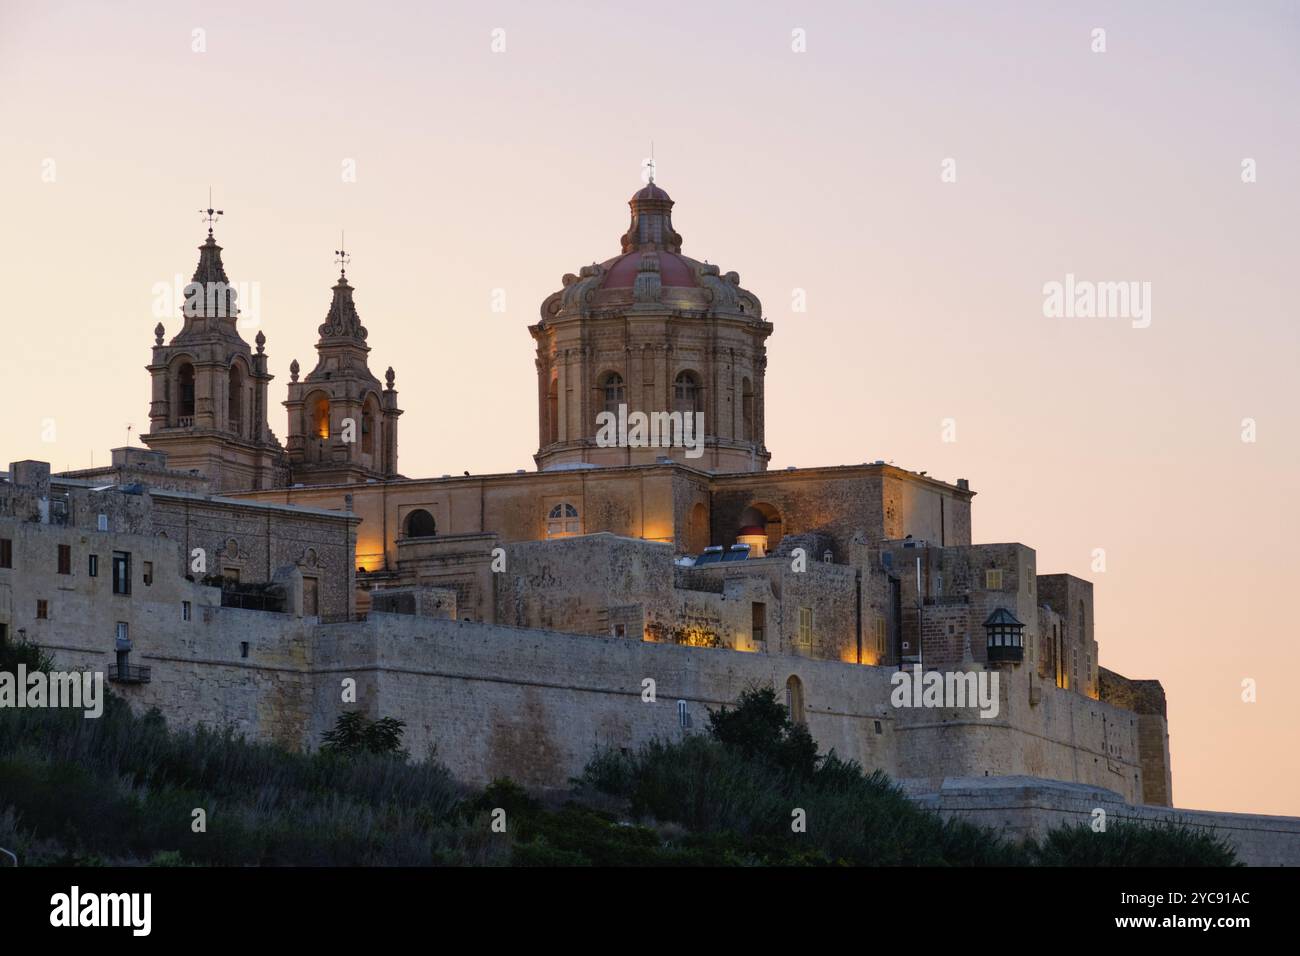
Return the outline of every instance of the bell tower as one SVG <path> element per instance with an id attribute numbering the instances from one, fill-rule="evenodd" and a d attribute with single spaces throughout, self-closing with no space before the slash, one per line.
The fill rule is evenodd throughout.
<path id="1" fill-rule="evenodd" d="M 319 329 L 316 367 L 299 381 L 300 366 L 296 359 L 291 365 L 286 406 L 289 424 L 287 447 L 292 483 L 322 484 L 384 480 L 400 477 L 397 471 L 397 418 L 403 413 L 397 404 L 394 369 L 388 368 L 384 388 L 368 368 L 368 332 L 361 323 L 345 271 L 350 258 L 340 249 L 336 254 L 341 270 L 326 319 Z"/>
<path id="2" fill-rule="evenodd" d="M 267 425 L 267 386 L 271 380 L 264 351 L 266 336 L 258 331 L 255 354 L 236 328 L 239 314 L 236 291 L 230 284 L 212 228 L 222 213 L 211 208 L 202 211 L 209 226 L 205 242 L 199 248 L 199 262 L 191 282 L 184 289 L 181 330 L 166 343 L 163 323 L 157 323 L 151 363 L 147 367 L 153 381 L 149 433 L 140 437 L 150 449 L 166 453 L 169 468 L 198 471 L 207 477 L 213 492 L 270 488 L 281 484 L 285 476 L 283 450 Z"/>

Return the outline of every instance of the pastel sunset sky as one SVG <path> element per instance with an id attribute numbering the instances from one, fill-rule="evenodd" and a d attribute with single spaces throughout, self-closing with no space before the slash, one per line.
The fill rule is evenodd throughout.
<path id="1" fill-rule="evenodd" d="M 686 254 L 738 271 L 771 320 L 765 429 L 775 468 L 885 460 L 975 489 L 974 539 L 1034 546 L 1040 572 L 1070 572 L 1094 580 L 1101 663 L 1132 678 L 1159 677 L 1168 693 L 1176 806 L 1300 815 L 1300 631 L 1291 601 L 1300 566 L 1300 321 L 1295 298 L 1300 194 L 1300 6 L 1287 2 L 777 2 L 111 3 L 6 1 L 0 5 L 0 228 L 4 325 L 0 460 L 47 459 L 57 469 L 87 467 L 147 428 L 156 286 L 193 273 L 209 186 L 225 215 L 215 230 L 231 280 L 257 288 L 257 315 L 243 335 L 264 331 L 274 375 L 272 428 L 282 438 L 289 361 L 308 362 L 329 302 L 341 229 L 377 374 L 394 365 L 401 404 L 400 468 L 408 477 L 534 468 L 537 388 L 528 326 L 564 274 L 615 254 L 651 143 Z M 1045 317 L 1045 283 L 1082 280 L 1150 283 L 1150 320 Z M 1242 702 L 1244 679 L 1257 682 L 1257 702 Z"/>

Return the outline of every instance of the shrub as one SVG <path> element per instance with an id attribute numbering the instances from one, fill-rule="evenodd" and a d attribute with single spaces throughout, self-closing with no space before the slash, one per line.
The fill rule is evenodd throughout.
<path id="1" fill-rule="evenodd" d="M 1167 821 L 1151 825 L 1118 821 L 1108 824 L 1106 831 L 1096 832 L 1086 824 L 1064 825 L 1051 830 L 1041 843 L 1030 843 L 1029 848 L 1035 864 L 1049 866 L 1195 867 L 1244 865 L 1237 862 L 1235 850 L 1226 840 L 1209 831 L 1178 821 Z"/>
<path id="2" fill-rule="evenodd" d="M 0 710 L 0 807 L 6 807 L 4 829 L 42 851 L 42 862 L 80 863 L 96 860 L 168 863 L 178 858 L 190 864 L 411 865 L 463 862 L 498 863 L 508 859 L 509 840 L 485 841 L 468 829 L 456 810 L 465 793 L 441 764 L 408 764 L 403 757 L 360 750 L 346 757 L 333 753 L 302 754 L 248 742 L 227 729 L 170 730 L 157 712 L 137 717 L 119 698 L 108 696 L 103 717 L 87 721 L 80 714 L 51 709 Z M 193 808 L 206 810 L 207 833 L 193 833 L 191 825 Z"/>
<path id="3" fill-rule="evenodd" d="M 347 757 L 362 753 L 407 757 L 408 753 L 400 747 L 406 723 L 390 716 L 371 721 L 359 712 L 345 712 L 338 717 L 334 729 L 324 732 L 322 750 Z"/>
<path id="4" fill-rule="evenodd" d="M 751 686 L 740 695 L 734 708 L 730 710 L 725 706 L 709 713 L 708 732 L 713 738 L 727 747 L 736 749 L 748 760 L 756 760 L 768 763 L 779 769 L 807 778 L 815 771 L 819 761 L 816 743 L 804 725 L 793 722 L 771 686 Z"/>

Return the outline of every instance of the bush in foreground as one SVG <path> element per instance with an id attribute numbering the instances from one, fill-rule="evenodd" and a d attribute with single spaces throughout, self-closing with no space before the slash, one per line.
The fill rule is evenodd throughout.
<path id="1" fill-rule="evenodd" d="M 708 733 L 673 742 L 654 741 L 631 753 L 597 753 L 565 802 L 545 802 L 504 778 L 477 792 L 457 784 L 444 766 L 432 760 L 412 764 L 400 746 L 401 725 L 350 717 L 337 723 L 321 753 L 304 754 L 246 741 L 229 730 L 170 730 L 157 711 L 139 716 L 110 694 L 102 718 L 86 721 L 79 711 L 0 709 L 0 846 L 17 851 L 23 864 L 282 865 L 362 865 L 505 864 L 538 866 L 911 865 L 1220 866 L 1234 862 L 1232 850 L 1218 838 L 1182 826 L 1144 827 L 1114 824 L 1102 835 L 1086 827 L 1059 828 L 1039 843 L 1012 843 L 993 830 L 942 818 L 910 801 L 885 775 L 818 753 L 806 729 L 791 722 L 770 688 L 754 688 L 710 717 Z M 193 832 L 194 809 L 206 811 L 206 832 Z M 491 827 L 504 812 L 505 833 Z M 791 827 L 798 816 L 807 823 L 802 833 Z"/>

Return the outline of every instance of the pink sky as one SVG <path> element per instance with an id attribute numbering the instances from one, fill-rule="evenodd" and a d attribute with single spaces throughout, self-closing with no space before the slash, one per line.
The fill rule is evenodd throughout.
<path id="1" fill-rule="evenodd" d="M 1295 367 L 1300 345 L 1294 294 L 1300 213 L 1300 9 L 1289 3 L 868 3 L 318 3 L 300 9 L 265 3 L 7 3 L 0 8 L 0 245 L 6 314 L 0 456 L 84 468 L 147 427 L 154 285 L 193 272 L 208 186 L 227 215 L 216 230 L 232 281 L 257 283 L 272 372 L 273 430 L 284 437 L 283 392 L 291 359 L 307 362 L 329 301 L 339 230 L 344 228 L 374 371 L 395 365 L 402 406 L 400 468 L 410 476 L 531 469 L 537 433 L 531 322 L 564 273 L 614 254 L 651 140 L 687 254 L 739 271 L 776 327 L 769 345 L 767 436 L 774 468 L 884 460 L 974 487 L 976 541 L 1021 541 L 1037 549 L 1041 572 L 1068 571 L 1094 580 L 1102 664 L 1132 677 L 1159 677 L 1169 694 L 1175 804 L 1208 809 L 1299 814 L 1300 636 L 1289 608 L 1300 525 L 1300 419 Z M 1152 283 L 1152 322 L 1043 316 L 1043 283 L 1079 279 Z M 1258 702 L 1241 702 L 1244 678 L 1258 681 Z M 1258 181 L 1242 183 L 1242 160 L 1255 160 Z M 1242 442 L 1242 419 L 1256 420 L 1257 441 Z M 1093 549 L 1106 549 L 1106 572 L 1091 571 Z M 1106 52 L 1092 53 L 1094 28 L 1106 29 Z M 792 30 L 806 30 L 807 52 L 792 51 Z M 946 158 L 956 160 L 957 182 L 939 178 Z M 955 419 L 957 441 L 941 441 L 945 418 Z M 505 52 L 492 53 L 493 29 L 504 29 Z M 491 311 L 495 289 L 505 290 L 506 312 Z M 205 30 L 206 52 L 193 52 L 193 30 Z"/>

